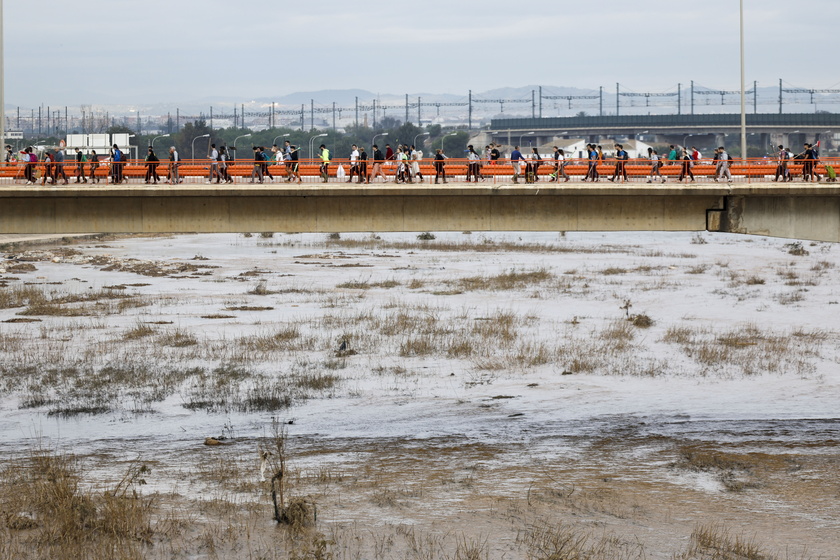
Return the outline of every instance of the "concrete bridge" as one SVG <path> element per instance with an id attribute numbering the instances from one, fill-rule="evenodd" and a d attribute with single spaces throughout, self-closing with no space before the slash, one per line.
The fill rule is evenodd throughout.
<path id="1" fill-rule="evenodd" d="M 840 242 L 840 188 L 833 183 L 655 184 L 515 184 L 451 183 L 447 185 L 341 184 L 208 186 L 204 185 L 157 186 L 131 185 L 40 187 L 0 186 L 0 234 L 240 232 L 463 231 L 699 231 L 730 232 Z"/>

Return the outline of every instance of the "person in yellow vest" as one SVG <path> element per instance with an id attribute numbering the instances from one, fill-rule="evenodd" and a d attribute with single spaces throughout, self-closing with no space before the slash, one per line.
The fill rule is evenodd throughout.
<path id="1" fill-rule="evenodd" d="M 321 159 L 320 172 L 323 182 L 328 182 L 329 176 L 328 169 L 330 161 L 330 153 L 324 144 L 321 144 L 319 148 L 319 154 Z"/>

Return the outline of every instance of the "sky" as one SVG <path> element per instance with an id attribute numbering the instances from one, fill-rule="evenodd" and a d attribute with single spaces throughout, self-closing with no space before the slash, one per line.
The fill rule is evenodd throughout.
<path id="1" fill-rule="evenodd" d="M 471 2 L 430 0 L 401 4 L 383 2 L 371 4 L 333 0 L 305 3 L 273 2 L 245 3 L 216 0 L 85 0 L 81 2 L 49 2 L 34 9 L 29 2 L 4 2 L 6 106 L 36 107 L 42 105 L 180 103 L 198 100 L 270 98 L 295 92 L 358 88 L 381 94 L 462 93 L 531 84 L 613 90 L 617 81 L 627 91 L 667 92 L 692 81 L 713 89 L 737 90 L 740 85 L 738 0 L 708 0 L 680 3 L 643 0 L 587 2 L 525 2 L 489 0 Z M 782 77 L 787 87 L 830 88 L 840 86 L 840 76 L 830 68 L 831 41 L 840 18 L 840 1 L 810 0 L 805 15 L 789 0 L 744 0 L 748 89 L 756 79 L 760 86 L 775 86 Z"/>

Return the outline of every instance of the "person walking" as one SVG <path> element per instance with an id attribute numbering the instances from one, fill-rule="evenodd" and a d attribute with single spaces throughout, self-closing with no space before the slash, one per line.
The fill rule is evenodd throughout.
<path id="1" fill-rule="evenodd" d="M 616 163 L 613 176 L 607 180 L 614 182 L 620 177 L 622 178 L 622 182 L 626 182 L 627 178 L 626 163 L 629 158 L 628 154 L 621 144 L 615 144 L 614 147 L 616 151 Z"/>
<path id="2" fill-rule="evenodd" d="M 650 147 L 647 149 L 648 153 L 648 158 L 651 163 L 651 170 L 648 179 L 647 183 L 652 183 L 654 176 L 660 178 L 662 183 L 666 183 L 666 179 L 661 175 L 662 162 L 659 155 L 657 151 Z"/>
<path id="3" fill-rule="evenodd" d="M 689 177 L 691 178 L 691 182 L 695 182 L 695 179 L 692 170 L 694 163 L 689 152 L 684 150 L 681 161 L 681 170 L 678 181 L 681 182 L 684 178 Z"/>
<path id="4" fill-rule="evenodd" d="M 158 183 L 159 177 L 156 170 L 159 164 L 159 159 L 156 155 L 151 145 L 149 146 L 147 155 L 145 159 L 146 166 L 145 183 L 146 185 L 153 181 L 154 185 Z"/>
<path id="5" fill-rule="evenodd" d="M 286 182 L 290 182 L 293 178 L 293 174 L 291 169 L 292 163 L 291 164 L 292 158 L 292 148 L 290 140 L 284 141 L 283 156 L 283 160 L 285 165 L 286 173 Z"/>
<path id="6" fill-rule="evenodd" d="M 36 183 L 35 173 L 34 173 L 37 157 L 33 152 L 33 147 L 30 146 L 25 148 L 22 154 L 22 158 L 25 164 L 24 167 L 24 176 L 27 181 L 26 185 L 30 185 Z"/>
<path id="7" fill-rule="evenodd" d="M 410 148 L 410 152 L 411 166 L 412 177 L 418 180 L 419 182 L 423 182 L 423 176 L 421 170 L 420 163 L 423 157 L 423 152 L 412 145 Z"/>
<path id="8" fill-rule="evenodd" d="M 385 161 L 385 157 L 377 145 L 374 144 L 372 147 L 373 153 L 373 160 L 372 173 L 370 178 L 368 181 L 369 183 L 373 181 L 377 176 L 381 176 L 384 182 L 387 182 L 387 178 L 382 170 L 382 166 Z"/>
<path id="9" fill-rule="evenodd" d="M 349 158 L 349 176 L 346 182 L 352 184 L 354 175 L 361 178 L 359 166 L 358 161 L 360 154 L 357 145 L 353 144 L 351 147 L 351 152 Z"/>
<path id="10" fill-rule="evenodd" d="M 290 167 L 292 179 L 297 179 L 297 183 L 302 183 L 302 179 L 300 173 L 300 169 L 299 150 L 296 146 L 292 145 L 290 147 Z"/>
<path id="11" fill-rule="evenodd" d="M 68 178 L 65 171 L 65 155 L 64 150 L 61 146 L 56 150 L 54 159 L 55 163 L 54 179 L 53 182 L 54 184 L 58 182 L 59 177 L 63 178 L 63 184 L 65 185 L 69 184 Z"/>
<path id="12" fill-rule="evenodd" d="M 171 146 L 169 152 L 169 162 L 168 171 L 169 179 L 166 183 L 173 184 L 178 184 L 182 181 L 179 176 L 179 169 L 181 160 L 175 146 Z"/>
<path id="13" fill-rule="evenodd" d="M 472 145 L 467 145 L 467 155 L 468 165 L 467 170 L 466 183 L 471 181 L 470 177 L 472 176 L 475 182 L 479 182 L 479 163 L 480 157 Z"/>
<path id="14" fill-rule="evenodd" d="M 124 179 L 125 154 L 119 149 L 117 144 L 114 144 L 112 148 L 113 176 L 114 174 L 113 182 L 117 184 L 122 183 Z"/>
<path id="15" fill-rule="evenodd" d="M 208 156 L 210 163 L 208 178 L 206 184 L 212 183 L 214 176 L 219 181 L 220 177 L 218 166 L 219 153 L 216 147 L 215 143 L 211 143 L 209 151 Z"/>
<path id="16" fill-rule="evenodd" d="M 99 166 L 99 159 L 97 154 L 95 150 L 91 150 L 89 158 L 90 162 L 88 176 L 89 175 L 91 183 L 98 183 L 99 179 L 96 174 Z"/>
<path id="17" fill-rule="evenodd" d="M 447 184 L 445 169 L 445 161 L 447 158 L 444 153 L 442 149 L 437 149 L 434 159 L 435 177 L 435 184 L 438 184 L 439 178 L 442 178 L 444 184 Z"/>
<path id="18" fill-rule="evenodd" d="M 524 158 L 519 149 L 519 146 L 514 146 L 514 150 L 511 152 L 510 159 L 513 169 L 513 178 L 512 176 L 513 183 L 518 184 L 518 179 L 520 175 L 522 170 L 521 165 L 525 158 Z"/>
<path id="19" fill-rule="evenodd" d="M 219 166 L 220 178 L 226 183 L 233 183 L 233 179 L 229 173 L 228 166 L 228 154 L 226 146 L 220 146 L 219 151 Z"/>
<path id="20" fill-rule="evenodd" d="M 320 174 L 323 182 L 327 183 L 329 180 L 330 151 L 323 143 L 319 147 L 319 156 L 321 161 L 320 168 Z"/>
<path id="21" fill-rule="evenodd" d="M 532 147 L 532 153 L 526 167 L 531 169 L 526 170 L 526 182 L 534 183 L 539 181 L 538 171 L 541 164 L 541 157 L 537 147 Z"/>
<path id="22" fill-rule="evenodd" d="M 367 164 L 368 166 L 368 155 L 364 147 L 360 145 L 359 149 L 358 178 L 358 184 L 365 183 L 369 183 Z"/>
<path id="23" fill-rule="evenodd" d="M 588 144 L 587 147 L 588 164 L 589 166 L 584 181 L 588 181 L 595 182 L 599 180 L 598 168 L 599 158 L 599 153 L 594 144 Z"/>
<path id="24" fill-rule="evenodd" d="M 54 156 L 47 149 L 42 156 L 41 161 L 43 164 L 43 173 L 41 177 L 41 184 L 44 185 L 49 181 L 50 184 L 55 184 L 54 167 Z"/>
<path id="25" fill-rule="evenodd" d="M 252 146 L 254 156 L 253 165 L 252 171 L 250 179 L 250 183 L 254 183 L 256 177 L 259 183 L 263 183 L 263 158 L 261 154 L 259 146 Z"/>
<path id="26" fill-rule="evenodd" d="M 75 183 L 81 183 L 79 182 L 87 183 L 87 180 L 85 176 L 84 165 L 86 159 L 80 148 L 76 147 L 75 150 L 76 167 L 75 174 Z"/>
<path id="27" fill-rule="evenodd" d="M 730 168 L 730 161 L 729 156 L 724 147 L 718 147 L 718 157 L 715 181 L 716 182 L 725 177 L 730 184 L 732 180 Z"/>
<path id="28" fill-rule="evenodd" d="M 782 145 L 778 145 L 777 166 L 775 174 L 774 181 L 778 181 L 780 176 L 781 176 L 783 182 L 787 181 L 789 176 L 788 167 L 788 153 Z"/>

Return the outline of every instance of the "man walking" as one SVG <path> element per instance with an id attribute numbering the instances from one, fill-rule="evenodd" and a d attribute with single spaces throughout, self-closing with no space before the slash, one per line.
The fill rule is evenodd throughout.
<path id="1" fill-rule="evenodd" d="M 319 156 L 321 160 L 320 170 L 320 174 L 323 182 L 327 184 L 329 176 L 330 152 L 323 143 L 319 147 Z"/>
<path id="2" fill-rule="evenodd" d="M 210 167 L 208 179 L 206 182 L 208 184 L 212 183 L 214 177 L 216 177 L 218 182 L 222 179 L 218 169 L 218 165 L 219 153 L 214 143 L 210 145 L 210 151 L 208 155 L 210 162 Z"/>
<path id="3" fill-rule="evenodd" d="M 252 172 L 250 179 L 250 183 L 254 183 L 255 177 L 258 178 L 258 182 L 262 184 L 263 182 L 263 166 L 264 160 L 262 156 L 260 148 L 257 146 L 253 146 L 252 148 L 254 155 L 254 162 Z"/>
<path id="4" fill-rule="evenodd" d="M 376 144 L 372 145 L 373 153 L 373 164 L 371 178 L 367 181 L 369 182 L 373 181 L 377 176 L 381 176 L 386 183 L 387 179 L 385 175 L 382 170 L 382 166 L 386 158 Z"/>
<path id="5" fill-rule="evenodd" d="M 442 149 L 437 149 L 434 159 L 435 175 L 435 184 L 439 184 L 438 183 L 439 178 L 442 178 L 444 184 L 447 184 L 446 176 L 445 171 L 445 161 L 447 158 L 443 153 Z"/>
<path id="6" fill-rule="evenodd" d="M 351 147 L 351 151 L 349 161 L 349 177 L 346 183 L 352 183 L 354 175 L 359 177 L 359 182 L 361 182 L 360 170 L 357 163 L 360 155 L 359 151 L 356 145 L 354 143 Z"/>
<path id="7" fill-rule="evenodd" d="M 81 183 L 79 182 L 87 183 L 84 170 L 84 163 L 86 159 L 81 151 L 81 149 L 77 147 L 75 150 L 76 156 L 76 160 L 75 183 Z"/>
<path id="8" fill-rule="evenodd" d="M 525 159 L 521 153 L 518 146 L 514 146 L 514 149 L 511 154 L 510 158 L 513 169 L 513 182 L 518 184 L 518 179 L 521 172 L 521 167 L 522 163 Z"/>
<path id="9" fill-rule="evenodd" d="M 61 146 L 55 151 L 55 167 L 54 184 L 58 182 L 59 177 L 63 177 L 63 184 L 66 185 L 69 183 L 64 167 L 65 157 L 64 150 Z"/>
<path id="10" fill-rule="evenodd" d="M 181 182 L 179 175 L 180 158 L 175 146 L 172 146 L 169 151 L 169 167 L 168 169 L 169 177 L 168 184 L 177 184 Z"/>

